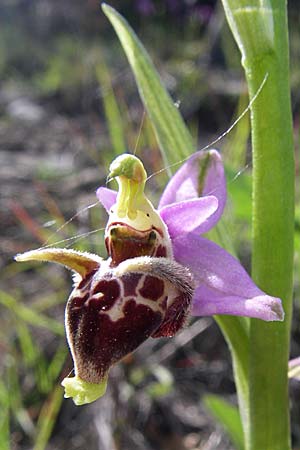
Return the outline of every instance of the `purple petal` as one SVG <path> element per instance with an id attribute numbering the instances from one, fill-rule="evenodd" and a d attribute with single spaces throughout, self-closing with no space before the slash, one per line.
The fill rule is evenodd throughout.
<path id="1" fill-rule="evenodd" d="M 226 201 L 226 187 L 224 170 L 220 154 L 215 150 L 198 151 L 189 158 L 175 174 L 171 179 L 163 193 L 159 205 L 159 210 L 166 205 L 195 198 L 212 195 L 218 198 L 218 209 L 211 218 L 210 227 L 214 226 L 219 219 L 223 211 Z"/>
<path id="2" fill-rule="evenodd" d="M 256 286 L 239 262 L 228 253 L 214 243 L 193 233 L 173 240 L 174 257 L 180 263 L 190 268 L 195 278 L 197 286 L 193 303 L 193 315 L 204 315 L 225 314 L 258 318 L 268 321 L 279 320 L 283 320 L 284 315 L 280 299 L 273 297 L 267 295 Z"/>
<path id="3" fill-rule="evenodd" d="M 117 192 L 108 188 L 102 187 L 101 187 L 97 189 L 96 194 L 97 197 L 99 201 L 103 206 L 109 214 L 109 212 L 111 207 L 116 203 L 117 193 Z"/>
<path id="4" fill-rule="evenodd" d="M 204 233 L 210 229 L 210 223 L 209 218 L 214 214 L 218 207 L 218 201 L 216 197 L 212 196 L 208 196 L 206 197 L 196 198 L 191 200 L 180 202 L 163 207 L 159 212 L 163 220 L 166 224 L 171 238 L 175 238 L 184 233 L 189 233 L 193 231 L 200 233 Z"/>

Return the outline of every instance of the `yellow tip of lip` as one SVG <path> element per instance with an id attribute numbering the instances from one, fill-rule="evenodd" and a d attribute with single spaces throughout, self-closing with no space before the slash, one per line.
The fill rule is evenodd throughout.
<path id="1" fill-rule="evenodd" d="M 65 389 L 65 398 L 72 398 L 75 404 L 78 406 L 86 404 L 93 402 L 104 395 L 106 391 L 107 385 L 107 378 L 98 384 L 90 383 L 83 380 L 80 377 L 77 376 L 73 377 L 64 379 L 61 384 Z"/>

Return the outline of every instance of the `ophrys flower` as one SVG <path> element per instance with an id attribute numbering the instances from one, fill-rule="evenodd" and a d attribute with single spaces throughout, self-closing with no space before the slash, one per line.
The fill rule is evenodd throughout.
<path id="1" fill-rule="evenodd" d="M 74 289 L 69 298 L 66 309 L 66 329 L 68 341 L 74 362 L 75 377 L 64 379 L 65 397 L 73 397 L 75 404 L 89 403 L 104 394 L 110 367 L 136 348 L 149 337 L 172 336 L 184 326 L 191 307 L 193 315 L 231 314 L 255 317 L 265 320 L 282 320 L 283 314 L 280 300 L 267 295 L 258 289 L 237 260 L 215 244 L 200 236 L 216 224 L 222 214 L 226 198 L 224 171 L 220 156 L 215 150 L 207 152 L 197 152 L 183 165 L 170 181 L 161 198 L 157 211 L 143 193 L 147 175 L 140 160 L 132 155 L 126 154 L 119 157 L 111 164 L 109 178 L 116 178 L 119 185 L 119 193 L 102 187 L 97 192 L 98 198 L 110 214 L 104 237 L 109 259 L 104 260 L 96 255 L 63 249 L 44 249 L 31 251 L 16 257 L 20 261 L 32 259 L 57 262 L 75 271 Z"/>

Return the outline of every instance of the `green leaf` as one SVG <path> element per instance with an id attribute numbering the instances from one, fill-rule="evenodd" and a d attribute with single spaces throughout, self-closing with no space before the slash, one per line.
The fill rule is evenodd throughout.
<path id="1" fill-rule="evenodd" d="M 9 434 L 10 429 L 9 418 L 9 404 L 10 406 L 9 398 L 9 394 L 8 390 L 3 381 L 0 380 L 0 437 L 1 435 L 0 444 L 0 450 L 10 450 Z"/>
<path id="2" fill-rule="evenodd" d="M 252 209 L 252 204 L 251 200 L 252 190 L 251 183 L 252 181 L 250 173 L 245 172 L 240 176 L 236 176 L 236 172 L 230 167 L 226 167 L 227 179 L 229 180 L 228 187 L 228 195 L 230 199 L 233 203 L 234 213 L 235 219 L 238 219 L 246 221 L 249 223 L 251 219 Z"/>
<path id="3" fill-rule="evenodd" d="M 191 136 L 178 110 L 170 96 L 164 87 L 156 70 L 148 54 L 136 35 L 125 19 L 114 9 L 106 4 L 102 4 L 102 8 L 115 30 L 119 38 L 135 77 L 142 100 L 148 112 L 150 118 L 166 165 L 175 163 L 184 158 L 195 151 L 195 146 Z"/>
<path id="4" fill-rule="evenodd" d="M 115 95 L 113 89 L 111 81 L 111 76 L 106 65 L 103 60 L 96 67 L 96 76 L 101 87 L 104 110 L 110 138 L 111 143 L 115 156 L 116 156 L 126 151 L 127 147 L 123 129 L 123 123 L 121 115 Z"/>
<path id="5" fill-rule="evenodd" d="M 171 392 L 174 382 L 172 375 L 169 370 L 164 367 L 159 365 L 154 365 L 151 369 L 152 374 L 156 377 L 157 381 L 150 384 L 146 389 L 147 393 L 153 398 L 161 397 L 165 396 Z"/>
<path id="6" fill-rule="evenodd" d="M 21 427 L 26 434 L 33 437 L 35 431 L 35 427 L 31 417 L 23 402 L 22 392 L 22 388 L 19 377 L 19 366 L 18 355 L 13 345 L 11 347 L 11 354 L 7 362 L 7 367 L 6 372 L 4 377 L 7 389 L 9 396 L 8 400 L 10 409 L 14 417 Z"/>
<path id="7" fill-rule="evenodd" d="M 65 362 L 66 358 L 68 354 L 68 349 L 67 347 L 64 343 L 63 345 L 59 346 L 52 359 L 47 369 L 47 376 L 51 383 L 54 383 L 59 376 Z"/>
<path id="8" fill-rule="evenodd" d="M 46 328 L 58 335 L 63 336 L 65 335 L 64 326 L 59 322 L 42 314 L 38 313 L 26 306 L 22 304 L 12 296 L 3 291 L 0 291 L 0 304 L 6 307 L 14 313 L 15 313 L 17 317 L 34 326 Z"/>
<path id="9" fill-rule="evenodd" d="M 244 440 L 243 434 L 243 430 L 240 415 L 237 407 L 232 405 L 220 397 L 215 395 L 208 395 L 204 397 L 204 404 L 218 421 L 224 428 L 227 432 L 234 445 L 237 450 L 244 450 L 243 440 Z"/>
<path id="10" fill-rule="evenodd" d="M 34 450 L 44 450 L 46 447 L 51 436 L 52 431 L 56 422 L 58 414 L 60 410 L 63 399 L 63 390 L 59 384 L 54 389 L 52 393 L 49 397 L 45 402 L 41 410 L 38 421 L 37 428 L 36 440 L 35 441 Z"/>
<path id="11" fill-rule="evenodd" d="M 249 100 L 248 99 L 248 95 L 241 94 L 239 98 L 238 104 L 232 122 L 236 124 L 234 128 L 226 140 L 223 146 L 222 152 L 226 159 L 230 164 L 231 169 L 236 171 L 245 166 L 247 159 L 247 151 L 250 134 L 250 123 L 249 114 L 244 112 L 248 109 Z"/>
<path id="12" fill-rule="evenodd" d="M 19 319 L 16 324 L 16 328 L 18 336 L 19 343 L 22 353 L 23 364 L 27 367 L 32 367 L 38 358 L 40 353 L 37 345 L 35 344 L 27 325 L 25 321 Z"/>

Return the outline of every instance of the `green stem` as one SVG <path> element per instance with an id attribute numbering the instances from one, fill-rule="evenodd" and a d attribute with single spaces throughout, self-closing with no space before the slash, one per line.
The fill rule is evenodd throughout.
<path id="1" fill-rule="evenodd" d="M 286 315 L 285 322 L 269 325 L 255 320 L 251 320 L 250 335 L 250 375 L 251 391 L 250 404 L 251 426 L 250 449 L 284 450 L 290 447 L 287 365 L 289 353 L 289 342 L 292 305 L 293 242 L 294 224 L 294 172 L 292 127 L 289 86 L 289 69 L 285 9 L 283 7 L 277 17 L 277 52 L 271 57 L 265 59 L 254 75 L 249 67 L 245 69 L 250 93 L 254 94 L 263 73 L 269 72 L 269 81 L 252 113 L 253 169 L 253 278 L 262 289 L 282 299 Z"/>
<path id="2" fill-rule="evenodd" d="M 286 317 L 284 323 L 268 324 L 252 319 L 250 327 L 249 373 L 249 426 L 246 430 L 246 449 L 251 450 L 289 450 L 290 444 L 287 368 L 292 301 L 293 232 L 294 228 L 294 165 L 289 82 L 289 67 L 286 4 L 283 0 L 253 1 L 223 0 L 228 21 L 242 54 L 242 63 L 244 67 L 249 89 L 250 99 L 254 96 L 267 72 L 268 79 L 262 91 L 253 105 L 251 112 L 253 156 L 253 278 L 260 287 L 269 294 L 280 297 L 283 301 Z"/>

